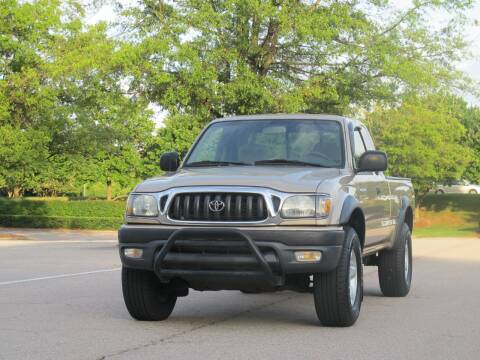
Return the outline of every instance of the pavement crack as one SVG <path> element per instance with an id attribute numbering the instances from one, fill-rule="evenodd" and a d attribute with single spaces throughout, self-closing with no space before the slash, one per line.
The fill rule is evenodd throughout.
<path id="1" fill-rule="evenodd" d="M 288 301 L 297 297 L 301 296 L 303 294 L 293 294 L 286 297 L 244 310 L 233 314 L 222 319 L 209 321 L 205 323 L 198 325 L 182 331 L 168 335 L 159 339 L 153 340 L 144 344 L 138 345 L 97 357 L 96 360 L 103 360 L 114 357 L 122 355 L 130 352 L 139 350 L 164 343 L 165 343 L 171 340 L 205 328 L 229 321 L 230 320 L 240 317 L 246 314 L 284 302 Z"/>

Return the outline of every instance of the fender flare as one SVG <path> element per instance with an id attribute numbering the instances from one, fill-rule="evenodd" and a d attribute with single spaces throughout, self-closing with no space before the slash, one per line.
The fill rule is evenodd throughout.
<path id="1" fill-rule="evenodd" d="M 352 215 L 355 211 L 359 211 L 361 215 L 362 219 L 362 224 L 356 224 L 361 226 L 357 230 L 361 243 L 363 249 L 365 245 L 365 239 L 366 225 L 365 216 L 358 200 L 353 195 L 348 195 L 344 200 L 341 211 L 339 224 L 344 225 L 348 224 L 350 222 Z"/>
<path id="2" fill-rule="evenodd" d="M 360 205 L 359 201 L 353 196 L 352 195 L 348 195 L 345 199 L 343 203 L 342 208 L 340 215 L 339 224 L 343 225 L 348 223 L 352 214 L 354 210 L 359 209 L 363 212 Z"/>
<path id="3" fill-rule="evenodd" d="M 403 225 L 405 222 L 407 211 L 411 204 L 410 199 L 406 196 L 402 196 L 400 199 L 400 203 L 401 203 L 398 216 L 397 217 L 395 228 L 390 243 L 390 248 L 391 248 L 395 247 L 397 240 L 400 236 Z"/>

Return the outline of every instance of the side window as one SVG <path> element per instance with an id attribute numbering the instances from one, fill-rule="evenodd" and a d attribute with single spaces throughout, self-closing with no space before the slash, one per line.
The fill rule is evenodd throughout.
<path id="1" fill-rule="evenodd" d="M 354 161 L 356 165 L 361 155 L 366 151 L 366 147 L 364 141 L 360 132 L 360 129 L 355 129 L 353 133 L 354 151 Z"/>

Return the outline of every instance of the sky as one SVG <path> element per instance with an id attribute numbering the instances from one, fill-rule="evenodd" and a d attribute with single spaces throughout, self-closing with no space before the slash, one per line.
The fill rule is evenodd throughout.
<path id="1" fill-rule="evenodd" d="M 475 4 L 468 14 L 468 18 L 478 23 L 468 27 L 464 31 L 466 41 L 469 46 L 471 57 L 461 61 L 457 65 L 458 69 L 466 73 L 476 81 L 480 82 L 480 0 L 475 0 Z M 102 21 L 114 21 L 116 17 L 114 10 L 111 5 L 105 5 L 91 11 L 88 15 L 87 22 L 93 24 Z M 433 27 L 441 26 L 449 15 L 446 13 L 437 13 L 431 13 L 431 22 Z M 155 114 L 155 122 L 160 126 L 166 114 L 159 107 L 152 105 L 152 109 Z M 394 6 L 400 9 L 406 9 L 411 7 L 411 0 L 392 0 Z M 464 97 L 470 104 L 480 105 L 480 99 L 469 96 Z M 120 2 L 127 5 L 133 3 L 135 0 L 120 0 Z"/>

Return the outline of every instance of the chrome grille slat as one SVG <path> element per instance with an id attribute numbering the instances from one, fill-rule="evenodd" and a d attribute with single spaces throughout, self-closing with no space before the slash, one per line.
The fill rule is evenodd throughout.
<path id="1" fill-rule="evenodd" d="M 205 195 L 203 203 L 203 215 L 206 219 L 207 221 L 210 217 L 210 212 L 208 207 L 209 201 L 210 203 L 211 198 L 209 194 L 208 194 L 206 195 Z M 179 196 L 183 196 L 181 195 L 176 195 Z"/>
<path id="2" fill-rule="evenodd" d="M 264 212 L 264 207 L 265 209 L 264 203 L 261 201 L 257 201 L 257 212 L 260 214 Z"/>
<path id="3" fill-rule="evenodd" d="M 188 195 L 187 194 L 184 198 L 184 213 L 187 214 L 188 217 L 190 213 L 190 196 Z"/>
<path id="4" fill-rule="evenodd" d="M 197 193 L 194 197 L 194 216 L 195 218 L 199 218 L 200 216 L 200 204 L 201 196 L 198 194 Z"/>
<path id="5" fill-rule="evenodd" d="M 253 196 L 249 195 L 246 198 L 246 207 L 247 211 L 246 215 L 248 219 L 249 218 L 253 217 Z"/>
<path id="6" fill-rule="evenodd" d="M 240 194 L 236 196 L 235 205 L 235 217 L 237 218 L 241 218 L 241 214 L 242 200 L 242 194 L 241 196 Z"/>
<path id="7" fill-rule="evenodd" d="M 220 222 L 224 221 L 253 222 L 266 220 L 268 216 L 266 203 L 264 198 L 261 194 L 251 193 L 244 193 L 208 192 L 203 193 L 181 193 L 175 194 L 168 211 L 169 218 L 173 220 L 188 221 Z M 223 202 L 224 206 L 222 210 L 217 212 L 213 211 L 209 208 L 210 201 L 219 201 Z"/>
<path id="8" fill-rule="evenodd" d="M 227 194 L 225 200 L 225 209 L 226 219 L 229 220 L 232 218 L 232 196 L 231 194 Z"/>

